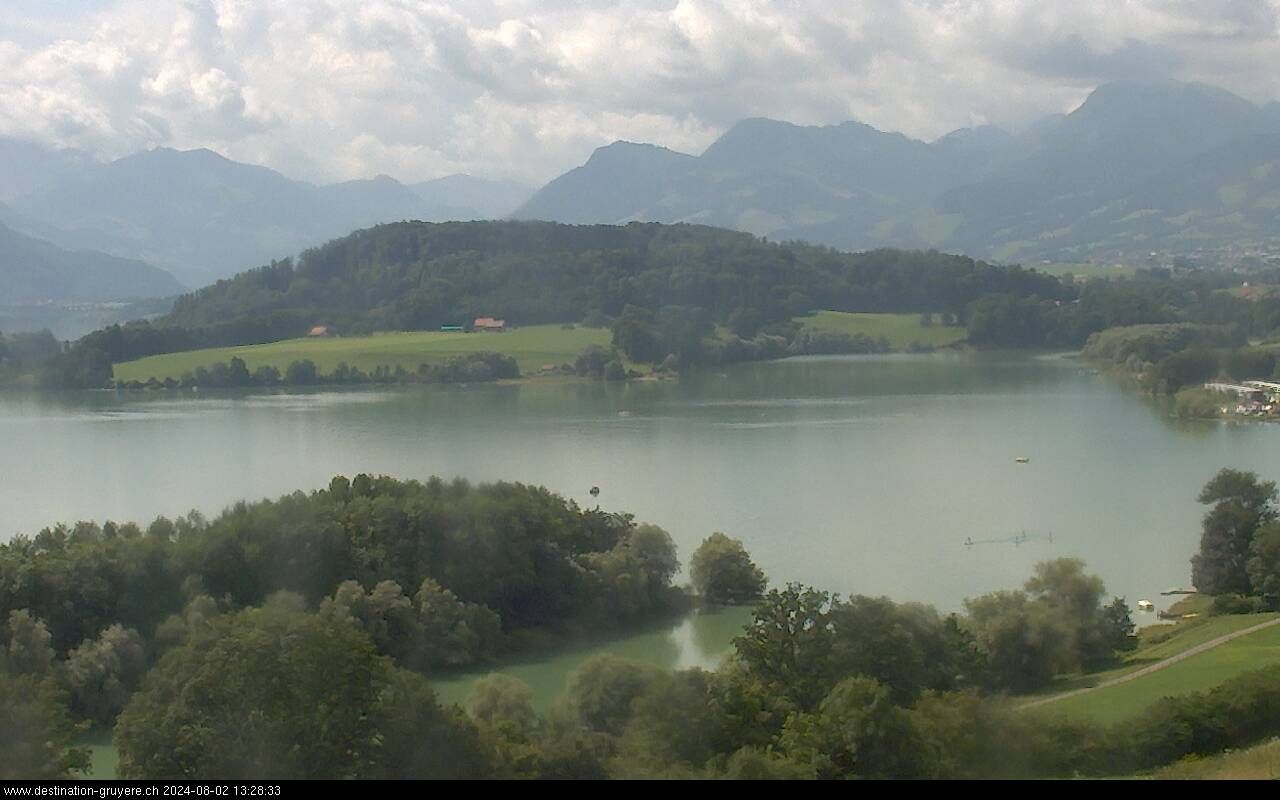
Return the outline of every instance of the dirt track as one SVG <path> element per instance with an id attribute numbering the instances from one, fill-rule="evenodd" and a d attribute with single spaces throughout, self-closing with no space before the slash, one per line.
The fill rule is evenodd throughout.
<path id="1" fill-rule="evenodd" d="M 1280 624 L 1280 618 L 1272 620 L 1221 636 L 1195 646 L 1183 652 L 1131 673 L 1101 683 L 1095 686 L 1082 688 L 1035 700 L 1018 706 L 1019 709 L 1028 709 L 1044 705 L 1088 692 L 1117 685 L 1140 678 L 1173 665 L 1183 660 L 1211 649 L 1227 642 Z"/>

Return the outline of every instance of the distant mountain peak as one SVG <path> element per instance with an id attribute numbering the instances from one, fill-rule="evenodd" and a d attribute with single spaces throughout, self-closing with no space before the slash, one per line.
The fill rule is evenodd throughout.
<path id="1" fill-rule="evenodd" d="M 663 146 L 622 140 L 618 140 L 607 145 L 600 147 L 593 151 L 587 162 L 598 166 L 607 162 L 631 161 L 637 158 L 657 158 L 661 159 L 678 158 L 693 158 L 693 157 Z"/>
<path id="2" fill-rule="evenodd" d="M 1099 84 L 1069 116 L 1087 116 L 1095 114 L 1128 116 L 1143 111 L 1157 111 L 1172 115 L 1188 116 L 1206 112 L 1227 112 L 1240 115 L 1247 115 L 1261 111 L 1254 104 L 1226 90 L 1201 83 L 1170 80 L 1117 81 Z"/>

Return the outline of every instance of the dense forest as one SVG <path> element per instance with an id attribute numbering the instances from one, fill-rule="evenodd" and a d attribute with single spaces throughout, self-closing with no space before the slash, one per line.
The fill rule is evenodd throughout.
<path id="1" fill-rule="evenodd" d="M 665 307 L 700 309 L 718 322 L 727 323 L 735 312 L 752 312 L 764 323 L 784 320 L 817 307 L 879 311 L 959 310 L 981 295 L 994 292 L 1061 297 L 1057 280 L 1016 268 L 996 267 L 964 257 L 884 250 L 854 255 L 797 243 L 775 244 L 744 234 L 700 226 L 647 224 L 576 226 L 530 222 L 481 222 L 477 223 L 398 223 L 364 230 L 303 254 L 296 265 L 287 261 L 243 274 L 179 299 L 168 322 L 188 328 L 242 323 L 245 319 L 298 310 L 334 317 L 334 323 L 370 329 L 404 330 L 427 329 L 480 316 L 499 316 L 525 324 L 578 321 L 594 314 L 616 319 L 629 304 L 656 313 Z"/>
<path id="2" fill-rule="evenodd" d="M 1074 558 L 1040 563 L 1023 587 L 968 599 L 961 614 L 861 595 L 842 597 L 795 583 L 772 589 L 741 543 L 719 532 L 708 537 L 690 559 L 693 588 L 704 602 L 753 603 L 754 613 L 722 669 L 669 672 L 605 655 L 582 663 L 547 717 L 534 712 L 528 686 L 497 674 L 477 682 L 465 709 L 441 705 L 430 688 L 431 676 L 576 634 L 609 631 L 687 607 L 693 596 L 671 584 L 680 564 L 668 534 L 623 515 L 583 509 L 543 489 L 517 484 L 422 483 L 362 475 L 334 478 L 327 489 L 232 507 L 210 521 L 195 514 L 148 524 L 80 523 L 17 538 L 0 547 L 0 708 L 6 719 L 0 777 L 49 777 L 77 773 L 87 762 L 74 737 L 88 725 L 114 727 L 123 777 L 986 777 L 1120 773 L 1252 741 L 1279 730 L 1280 673 L 1251 674 L 1208 693 L 1164 700 L 1136 720 L 1107 729 L 1017 712 L 1002 696 L 1042 689 L 1058 675 L 1105 667 L 1134 643 L 1129 608 Z M 1199 499 L 1213 506 L 1194 565 L 1197 581 L 1222 592 L 1222 612 L 1253 611 L 1276 591 L 1276 485 L 1228 469 L 1208 484 Z"/>
<path id="3" fill-rule="evenodd" d="M 151 355 L 210 347 L 261 343 L 299 336 L 319 324 L 342 336 L 383 330 L 431 330 L 485 316 L 503 317 L 513 324 L 573 323 L 612 328 L 614 349 L 631 361 L 677 368 L 820 352 L 878 352 L 884 345 L 866 337 L 806 329 L 794 319 L 813 310 L 914 313 L 964 326 L 970 344 L 978 347 L 1079 348 L 1094 334 L 1114 328 L 1144 325 L 1195 325 L 1218 329 L 1213 341 L 1239 343 L 1248 338 L 1269 338 L 1280 326 L 1280 296 L 1264 293 L 1249 298 L 1229 290 L 1241 283 L 1240 276 L 1222 272 L 1147 269 L 1130 278 L 1077 282 L 1014 266 L 999 266 L 941 253 L 882 250 L 852 254 L 795 242 L 774 243 L 742 233 L 691 225 L 580 226 L 511 221 L 460 223 L 398 223 L 362 230 L 288 260 L 245 272 L 180 298 L 169 315 L 153 321 L 109 326 L 61 348 L 0 336 L 0 382 L 95 388 L 112 382 L 112 364 Z M 1280 276 L 1263 271 L 1248 277 L 1262 284 L 1280 282 Z"/>
<path id="4" fill-rule="evenodd" d="M 301 335 L 317 324 L 345 336 L 381 330 L 430 330 L 484 316 L 502 317 L 517 325 L 578 322 L 615 327 L 615 342 L 632 359 L 655 363 L 674 353 L 693 363 L 704 359 L 703 344 L 717 324 L 728 328 L 733 338 L 721 344 L 719 357 L 733 359 L 784 354 L 796 332 L 789 320 L 816 308 L 894 312 L 938 311 L 959 315 L 971 302 L 990 293 L 1069 300 L 1071 291 L 1053 278 L 1016 267 L 1000 267 L 934 252 L 877 251 L 855 255 L 797 243 L 772 243 L 745 234 L 692 225 L 574 226 L 534 222 L 412 223 L 384 225 L 357 232 L 289 260 L 252 270 L 180 298 L 168 317 L 106 328 L 82 338 L 59 357 L 36 364 L 10 364 L 9 373 L 28 373 L 47 386 L 102 386 L 111 379 L 110 364 L 165 352 L 267 342 Z"/>

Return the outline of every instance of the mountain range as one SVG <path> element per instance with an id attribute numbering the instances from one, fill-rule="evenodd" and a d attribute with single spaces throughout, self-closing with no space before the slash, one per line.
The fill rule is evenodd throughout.
<path id="1" fill-rule="evenodd" d="M 160 148 L 100 164 L 75 151 L 43 151 L 24 142 L 0 140 L 1 219 L 15 229 L 63 248 L 96 251 L 160 266 L 189 286 L 199 286 L 272 261 L 376 223 L 407 219 L 460 220 L 502 217 L 514 210 L 532 191 L 520 184 L 456 175 L 408 186 L 386 176 L 321 186 L 294 180 L 268 168 L 235 162 L 209 150 L 182 151 Z"/>
<path id="2" fill-rule="evenodd" d="M 181 293 L 185 288 L 170 273 L 139 261 L 120 258 L 97 252 L 70 251 L 22 234 L 0 224 L 0 305 L 9 306 L 55 302 L 97 302 L 171 296 Z"/>
<path id="3" fill-rule="evenodd" d="M 741 120 L 697 156 L 654 145 L 619 142 L 597 149 L 585 163 L 539 188 L 460 175 L 409 185 L 386 176 L 326 185 L 297 181 L 265 167 L 239 163 L 207 150 L 154 149 L 104 163 L 82 153 L 0 138 L 0 215 L 11 251 L 14 234 L 45 243 L 40 253 L 62 255 L 16 261 L 3 251 L 1 306 L 22 298 L 104 300 L 176 287 L 141 267 L 160 267 L 188 287 L 204 285 L 377 223 L 404 220 L 538 219 L 570 223 L 691 222 L 854 250 L 881 247 L 932 248 L 1000 261 L 1119 259 L 1280 241 L 1280 103 L 1259 106 L 1221 89 L 1196 83 L 1105 83 L 1071 113 L 1048 116 L 1016 134 L 991 126 L 960 129 L 928 143 L 856 122 L 806 127 L 764 118 Z M 102 270 L 93 280 L 69 281 L 71 255 Z"/>
<path id="4" fill-rule="evenodd" d="M 768 119 L 742 120 L 696 157 L 651 145 L 620 142 L 596 150 L 585 164 L 549 182 L 513 215 L 517 218 L 596 223 L 633 221 L 690 222 L 727 227 L 779 239 L 796 239 L 848 249 L 883 247 L 935 248 L 998 260 L 1079 259 L 1263 242 L 1280 235 L 1280 104 L 1260 107 L 1224 90 L 1194 83 L 1112 83 L 1098 87 L 1074 112 L 1045 118 L 1016 135 L 989 126 L 958 130 L 929 143 L 856 122 L 810 128 Z"/>

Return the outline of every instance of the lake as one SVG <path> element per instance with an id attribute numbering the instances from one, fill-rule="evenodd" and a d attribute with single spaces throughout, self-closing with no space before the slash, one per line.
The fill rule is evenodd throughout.
<path id="1" fill-rule="evenodd" d="M 1189 583 L 1189 558 L 1198 544 L 1201 509 L 1194 499 L 1201 486 L 1223 465 L 1280 477 L 1280 427 L 1265 424 L 1177 423 L 1158 407 L 1071 358 L 1008 353 L 797 358 L 705 372 L 677 381 L 606 384 L 556 382 L 281 394 L 0 394 L 0 538 L 76 519 L 148 520 L 196 509 L 210 516 L 232 502 L 324 487 L 333 474 L 380 473 L 419 479 L 434 475 L 541 483 L 584 505 L 631 512 L 670 531 L 685 558 L 713 530 L 740 537 L 776 586 L 795 580 L 842 593 L 882 594 L 956 610 L 967 596 L 1022 584 L 1037 561 L 1060 556 L 1082 557 L 1114 594 L 1161 603 L 1160 590 Z M 728 626 L 720 616 L 647 631 L 596 648 L 639 652 L 669 665 L 714 664 L 745 614 Z M 575 660 L 569 657 L 547 672 L 526 664 L 543 700 Z"/>

